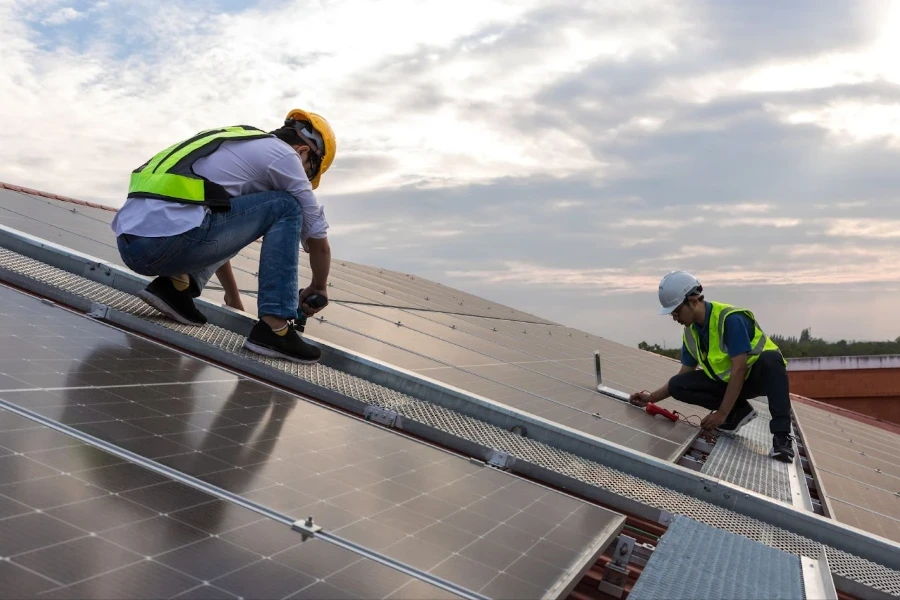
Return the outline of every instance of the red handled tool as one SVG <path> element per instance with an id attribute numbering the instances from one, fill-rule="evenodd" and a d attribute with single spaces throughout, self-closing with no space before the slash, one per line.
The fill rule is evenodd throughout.
<path id="1" fill-rule="evenodd" d="M 661 415 L 670 420 L 674 422 L 678 422 L 678 417 L 673 413 L 650 402 L 646 406 L 645 411 L 653 416 Z"/>
<path id="2" fill-rule="evenodd" d="M 630 395 L 619 390 L 605 386 L 602 382 L 600 358 L 599 351 L 595 351 L 595 362 L 597 390 L 598 392 L 607 396 L 627 403 L 634 408 L 641 409 L 631 402 Z M 658 406 L 651 402 L 645 406 L 646 412 L 652 416 L 660 415 L 674 422 L 678 422 L 678 416 L 672 412 Z"/>

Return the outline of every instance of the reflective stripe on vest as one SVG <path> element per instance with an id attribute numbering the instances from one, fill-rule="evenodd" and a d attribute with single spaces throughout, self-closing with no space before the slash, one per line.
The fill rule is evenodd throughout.
<path id="1" fill-rule="evenodd" d="M 223 187 L 195 174 L 192 169 L 194 162 L 212 153 L 225 141 L 258 139 L 273 136 L 256 128 L 245 126 L 233 126 L 203 131 L 189 139 L 173 145 L 160 152 L 132 173 L 129 188 L 128 198 L 137 197 L 161 199 L 178 202 L 204 204 L 212 206 L 230 206 L 230 196 Z"/>
<path id="2" fill-rule="evenodd" d="M 778 347 L 761 329 L 751 311 L 720 303 L 711 302 L 712 309 L 710 314 L 708 327 L 709 335 L 708 351 L 704 353 L 700 351 L 699 334 L 695 326 L 688 326 L 684 328 L 683 339 L 685 346 L 690 354 L 699 364 L 708 377 L 725 382 L 729 381 L 732 370 L 732 362 L 725 341 L 724 330 L 726 317 L 735 313 L 745 314 L 753 323 L 753 336 L 751 340 L 751 349 L 748 353 L 747 364 L 747 376 L 749 376 L 750 368 L 758 359 L 762 352 L 772 350 L 779 351 Z"/>

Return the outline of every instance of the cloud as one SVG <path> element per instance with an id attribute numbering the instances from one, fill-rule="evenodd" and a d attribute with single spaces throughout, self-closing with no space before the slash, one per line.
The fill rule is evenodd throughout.
<path id="1" fill-rule="evenodd" d="M 207 127 L 235 122 L 273 128 L 294 105 L 319 111 L 330 120 L 338 135 L 338 158 L 318 189 L 331 224 L 336 256 L 428 277 L 522 307 L 587 328 L 598 326 L 589 316 L 596 305 L 619 317 L 600 319 L 613 335 L 643 328 L 643 317 L 616 307 L 609 297 L 652 314 L 658 277 L 673 268 L 691 268 L 722 293 L 744 293 L 762 303 L 796 291 L 851 283 L 883 290 L 896 285 L 894 243 L 899 235 L 900 140 L 900 19 L 887 2 L 871 1 L 721 2 L 717 0 L 636 1 L 621 3 L 536 0 L 426 0 L 305 2 L 111 0 L 105 4 L 18 1 L 0 3 L 0 110 L 11 117 L 0 131 L 0 179 L 117 206 L 123 202 L 129 172 L 161 148 Z M 811 316 L 821 298 L 807 298 Z"/>
<path id="2" fill-rule="evenodd" d="M 806 107 L 785 105 L 768 105 L 766 108 L 777 115 L 783 122 L 795 125 L 811 124 L 822 128 L 830 133 L 832 138 L 843 144 L 852 144 L 882 139 L 895 146 L 900 142 L 900 103 L 884 103 L 878 98 L 837 100 L 825 106 Z"/>
<path id="3" fill-rule="evenodd" d="M 567 210 L 574 208 L 579 208 L 587 206 L 587 202 L 583 200 L 556 200 L 551 203 L 552 210 L 562 211 Z"/>
<path id="4" fill-rule="evenodd" d="M 770 218 L 748 217 L 737 218 L 718 221 L 718 226 L 723 227 L 735 227 L 744 226 L 763 227 L 786 228 L 797 227 L 803 222 L 798 218 Z"/>
<path id="5" fill-rule="evenodd" d="M 494 286 L 541 288 L 547 286 L 584 290 L 599 296 L 621 295 L 635 293 L 650 294 L 655 290 L 664 271 L 656 273 L 611 268 L 603 269 L 577 269 L 555 268 L 523 263 L 506 263 L 496 269 L 446 270 L 445 275 L 452 280 L 462 282 L 469 280 Z M 754 270 L 737 263 L 722 263 L 714 273 L 691 269 L 705 285 L 719 288 L 742 287 L 756 285 L 776 286 L 868 284 L 889 282 L 900 283 L 900 274 L 894 266 L 900 252 L 869 253 L 859 256 L 867 260 L 856 262 L 853 269 L 848 269 L 846 264 L 803 266 L 799 264 Z M 686 254 L 679 258 L 695 256 L 697 254 Z M 725 257 L 736 253 L 725 251 Z"/>
<path id="6" fill-rule="evenodd" d="M 426 237 L 433 237 L 444 238 L 457 237 L 466 233 L 462 230 L 456 229 L 427 229 L 420 234 Z"/>
<path id="7" fill-rule="evenodd" d="M 755 202 L 753 203 L 743 203 L 723 205 L 701 205 L 697 208 L 707 211 L 712 212 L 726 213 L 734 215 L 739 214 L 753 214 L 770 212 L 774 209 L 773 205 L 763 202 Z"/>
<path id="8" fill-rule="evenodd" d="M 669 253 L 664 257 L 655 256 L 639 259 L 636 262 L 644 264 L 659 264 L 662 260 L 677 261 L 686 261 L 689 259 L 695 259 L 699 257 L 714 255 L 722 257 L 737 254 L 739 249 L 697 245 L 686 245 L 671 253 Z"/>
<path id="9" fill-rule="evenodd" d="M 900 220 L 851 219 L 835 219 L 828 221 L 827 235 L 838 237 L 855 237 L 881 239 L 891 239 L 900 237 Z"/>
<path id="10" fill-rule="evenodd" d="M 52 26 L 61 25 L 80 18 L 84 18 L 84 14 L 71 7 L 66 7 L 55 11 L 41 21 L 42 24 Z"/>
<path id="11" fill-rule="evenodd" d="M 338 237 L 346 235 L 357 234 L 363 232 L 379 229 L 380 223 L 354 223 L 340 222 L 335 225 L 329 224 L 329 236 Z"/>
<path id="12" fill-rule="evenodd" d="M 639 228 L 647 231 L 651 231 L 659 229 L 667 230 L 684 228 L 691 224 L 703 223 L 707 220 L 703 217 L 693 217 L 683 220 L 671 220 L 651 218 L 628 218 L 613 223 L 609 226 L 614 229 L 631 228 Z"/>

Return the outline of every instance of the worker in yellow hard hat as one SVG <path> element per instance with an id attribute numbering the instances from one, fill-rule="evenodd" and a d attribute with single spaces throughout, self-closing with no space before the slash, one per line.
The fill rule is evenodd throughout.
<path id="1" fill-rule="evenodd" d="M 214 273 L 224 288 L 226 305 L 239 310 L 244 310 L 230 260 L 243 248 L 262 237 L 259 265 L 257 309 L 259 317 L 244 345 L 253 352 L 305 363 L 317 362 L 321 350 L 303 340 L 293 323 L 300 306 L 307 316 L 319 311 L 327 299 L 327 282 L 331 257 L 327 234 L 328 224 L 314 192 L 336 156 L 336 139 L 330 124 L 317 113 L 296 109 L 289 112 L 282 126 L 269 132 L 245 125 L 223 127 L 203 131 L 163 150 L 132 172 L 127 200 L 111 223 L 124 264 L 140 274 L 157 277 L 137 296 L 167 316 L 186 325 L 203 325 L 208 321 L 193 303 Z M 298 266 L 300 245 L 308 251 L 313 280 L 298 293 Z"/>

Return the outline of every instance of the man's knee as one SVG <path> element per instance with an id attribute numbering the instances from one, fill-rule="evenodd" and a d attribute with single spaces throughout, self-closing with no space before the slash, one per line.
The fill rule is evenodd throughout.
<path id="1" fill-rule="evenodd" d="M 767 368 L 784 369 L 785 367 L 782 355 L 779 351 L 772 350 L 768 351 L 765 351 L 761 353 L 757 361 L 759 363 Z"/>
<path id="2" fill-rule="evenodd" d="M 302 208 L 296 198 L 289 193 L 284 191 L 272 192 L 275 196 L 283 218 L 290 218 L 302 216 Z"/>
<path id="3" fill-rule="evenodd" d="M 677 400 L 682 399 L 688 389 L 685 374 L 679 374 L 670 378 L 668 385 L 668 390 L 670 395 Z"/>

